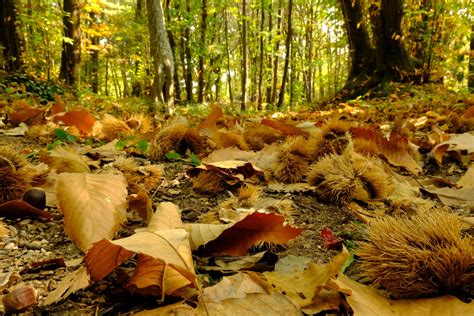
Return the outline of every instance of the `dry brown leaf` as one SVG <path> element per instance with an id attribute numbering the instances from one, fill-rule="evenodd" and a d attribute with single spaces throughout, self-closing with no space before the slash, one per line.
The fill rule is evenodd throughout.
<path id="1" fill-rule="evenodd" d="M 293 125 L 288 124 L 281 122 L 269 119 L 262 119 L 260 123 L 278 130 L 289 136 L 298 135 L 305 136 L 309 136 L 309 133 L 306 131 Z"/>
<path id="2" fill-rule="evenodd" d="M 282 244 L 287 242 L 292 239 L 296 238 L 303 230 L 302 228 L 296 228 L 286 224 L 284 216 L 277 215 L 272 213 L 268 214 L 259 212 L 254 212 L 225 230 L 215 239 L 206 243 L 203 249 L 204 255 L 221 255 L 225 254 L 235 256 L 245 255 L 248 249 L 257 242 L 261 241 Z"/>
<path id="3" fill-rule="evenodd" d="M 439 165 L 442 165 L 445 154 L 449 152 L 457 154 L 459 159 L 464 163 L 468 163 L 474 160 L 474 135 L 471 133 L 466 133 L 462 134 L 456 134 L 452 136 L 449 140 L 441 143 L 434 147 L 431 153 Z"/>
<path id="4" fill-rule="evenodd" d="M 209 128 L 216 128 L 217 122 L 220 119 L 224 116 L 224 114 L 222 110 L 219 106 L 213 104 L 211 113 L 207 116 L 205 120 L 199 124 L 198 129 Z"/>
<path id="5" fill-rule="evenodd" d="M 202 297 L 204 301 L 217 303 L 226 299 L 243 298 L 248 294 L 254 293 L 263 294 L 267 294 L 268 292 L 266 288 L 262 287 L 261 282 L 256 283 L 253 278 L 246 273 L 238 273 L 231 276 L 225 276 L 220 282 L 215 285 L 205 288 L 203 291 Z"/>
<path id="6" fill-rule="evenodd" d="M 64 215 L 64 223 L 66 232 L 70 239 L 82 250 L 86 251 L 96 242 L 105 238 L 112 238 L 126 219 L 127 197 L 126 179 L 122 176 L 107 174 L 62 173 L 58 177 L 56 183 L 56 192 L 58 207 Z"/>
<path id="7" fill-rule="evenodd" d="M 171 294 L 184 287 L 194 284 L 195 277 L 191 249 L 189 243 L 189 234 L 183 229 L 173 229 L 182 225 L 179 216 L 177 207 L 171 203 L 161 203 L 151 221 L 146 231 L 140 231 L 129 237 L 112 241 L 103 240 L 95 244 L 86 255 L 86 261 L 93 280 L 100 280 L 111 272 L 119 265 L 135 254 L 139 255 L 135 271 L 127 286 L 131 290 L 141 294 L 152 295 Z"/>
<path id="8" fill-rule="evenodd" d="M 255 153 L 251 151 L 246 151 L 239 149 L 235 147 L 226 147 L 228 148 L 223 148 L 215 150 L 201 161 L 206 164 L 211 163 L 222 161 L 234 160 L 243 161 L 250 161 L 255 157 Z"/>
<path id="9" fill-rule="evenodd" d="M 363 316 L 367 315 L 376 316 L 396 316 L 400 315 L 409 316 L 428 315 L 432 316 L 463 315 L 473 315 L 474 303 L 464 303 L 453 296 L 446 296 L 435 298 L 392 300 L 388 299 L 376 289 L 356 282 L 344 275 L 340 275 L 335 282 L 340 287 L 340 291 L 346 294 L 346 298 L 351 307 L 354 311 L 354 316 Z"/>
<path id="10" fill-rule="evenodd" d="M 410 154 L 408 150 L 408 138 L 395 131 L 390 134 L 390 139 L 385 138 L 378 126 L 366 126 L 364 127 L 352 127 L 350 130 L 354 138 L 361 138 L 373 142 L 377 151 L 391 164 L 398 167 L 402 167 L 415 174 L 419 174 L 422 169 L 420 165 Z"/>
<path id="11" fill-rule="evenodd" d="M 193 250 L 197 250 L 200 246 L 205 244 L 217 238 L 223 231 L 232 226 L 232 224 L 205 224 L 197 223 L 195 224 L 188 224 L 185 226 L 187 231 L 190 233 L 190 238 L 189 238 L 192 251 Z"/>
<path id="12" fill-rule="evenodd" d="M 28 125 L 33 125 L 34 123 L 38 123 L 43 120 L 44 114 L 44 110 L 37 108 L 32 107 L 26 100 L 17 100 L 15 105 L 15 109 L 8 114 L 8 120 L 14 123 L 14 124 L 18 124 L 24 122 Z"/>
<path id="13" fill-rule="evenodd" d="M 89 112 L 88 110 L 84 109 L 78 109 L 72 110 L 67 112 L 63 114 L 58 114 L 54 116 L 54 121 L 56 122 L 60 121 L 64 123 L 69 126 L 76 126 L 82 133 L 87 134 L 92 128 L 96 120 Z"/>
<path id="14" fill-rule="evenodd" d="M 56 173 L 68 172 L 77 173 L 90 173 L 91 171 L 89 167 L 82 157 L 73 149 L 69 147 L 63 147 L 57 146 L 48 154 L 43 152 L 40 156 L 40 160 L 48 165 L 50 169 L 56 171 Z"/>
<path id="15" fill-rule="evenodd" d="M 322 264 L 310 263 L 304 271 L 296 271 L 292 273 L 267 272 L 263 273 L 268 282 L 278 291 L 285 294 L 293 303 L 307 313 L 314 314 L 324 310 L 337 309 L 340 303 L 337 292 L 333 291 L 329 281 L 336 276 L 343 264 L 349 257 L 349 253 L 344 247 L 344 251 L 335 256 L 328 264 Z"/>
<path id="16" fill-rule="evenodd" d="M 129 208 L 135 212 L 144 220 L 149 223 L 153 215 L 152 202 L 147 193 L 143 191 L 141 191 L 136 194 L 132 194 L 128 196 L 128 200 Z"/>
<path id="17" fill-rule="evenodd" d="M 29 217 L 42 218 L 49 221 L 53 218 L 50 213 L 37 208 L 32 206 L 26 202 L 22 200 L 16 199 L 18 200 L 11 200 L 7 202 L 0 205 L 0 217 L 8 218 L 11 219 L 15 219 Z"/>
<path id="18" fill-rule="evenodd" d="M 57 284 L 56 289 L 48 293 L 45 299 L 41 304 L 41 306 L 45 306 L 53 304 L 65 299 L 70 295 L 76 292 L 89 286 L 90 284 L 90 277 L 85 266 L 80 268 L 64 276 L 62 280 Z"/>
<path id="19" fill-rule="evenodd" d="M 198 311 L 194 309 L 183 301 L 168 305 L 158 308 L 150 310 L 145 310 L 132 314 L 135 316 L 149 316 L 164 315 L 195 316 L 201 315 L 206 316 L 205 311 L 202 313 L 198 313 Z"/>

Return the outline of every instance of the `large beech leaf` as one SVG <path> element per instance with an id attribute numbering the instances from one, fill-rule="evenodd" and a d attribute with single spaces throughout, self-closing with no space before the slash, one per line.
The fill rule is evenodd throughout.
<path id="1" fill-rule="evenodd" d="M 455 134 L 448 140 L 439 144 L 433 148 L 432 153 L 433 156 L 439 165 L 442 165 L 445 154 L 449 152 L 456 153 L 459 157 L 462 162 L 468 163 L 474 160 L 474 134 L 470 133 L 466 133 L 462 134 Z"/>
<path id="2" fill-rule="evenodd" d="M 88 250 L 92 244 L 105 238 L 112 238 L 126 219 L 127 197 L 127 185 L 124 176 L 105 174 L 63 173 L 58 176 L 56 183 L 56 192 L 58 207 L 64 215 L 64 220 L 65 230 L 70 239 L 80 248 L 84 251 Z"/>
<path id="3" fill-rule="evenodd" d="M 300 128 L 293 125 L 288 124 L 281 122 L 269 119 L 262 119 L 260 123 L 267 126 L 271 127 L 280 131 L 286 135 L 290 136 L 295 135 L 309 136 L 308 132 Z"/>
<path id="4" fill-rule="evenodd" d="M 176 291 L 189 285 L 193 287 L 195 276 L 191 250 L 189 242 L 189 234 L 181 228 L 182 224 L 179 215 L 177 206 L 171 203 L 164 202 L 159 205 L 146 230 L 142 230 L 129 237 L 112 241 L 104 239 L 94 245 L 86 255 L 86 262 L 92 279 L 100 280 L 113 271 L 116 267 L 136 254 L 138 254 L 137 266 L 132 277 L 126 286 L 130 289 L 141 294 L 154 295 L 172 294 Z"/>
<path id="5" fill-rule="evenodd" d="M 303 230 L 302 228 L 296 228 L 286 224 L 284 216 L 277 215 L 272 213 L 268 214 L 259 212 L 254 212 L 225 230 L 215 239 L 205 244 L 203 251 L 205 255 L 222 255 L 224 254 L 236 256 L 243 256 L 251 246 L 260 241 L 278 243 L 285 243 L 292 239 L 296 238 Z"/>

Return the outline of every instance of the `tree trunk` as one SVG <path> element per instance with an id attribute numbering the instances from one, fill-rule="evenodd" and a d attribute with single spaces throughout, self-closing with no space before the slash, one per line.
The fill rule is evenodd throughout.
<path id="1" fill-rule="evenodd" d="M 188 24 L 185 29 L 183 38 L 182 39 L 182 44 L 184 53 L 183 58 L 183 72 L 185 82 L 186 98 L 187 102 L 193 102 L 193 88 L 192 65 L 192 58 L 190 46 L 191 36 L 191 30 Z M 186 12 L 187 16 L 191 16 L 191 10 L 190 1 L 185 1 L 186 5 Z"/>
<path id="2" fill-rule="evenodd" d="M 278 39 L 275 43 L 274 52 L 275 53 L 273 61 L 273 65 L 272 70 L 273 68 L 272 81 L 273 79 L 272 88 L 272 94 L 271 101 L 270 103 L 274 104 L 276 99 L 277 92 L 278 74 L 278 69 L 279 61 L 278 52 L 280 43 Z M 281 0 L 279 2 L 279 12 L 277 20 L 277 34 L 278 38 L 281 34 L 282 24 L 282 18 L 281 20 L 282 13 L 282 9 Z"/>
<path id="3" fill-rule="evenodd" d="M 248 65 L 248 58 L 247 35 L 247 7 L 246 0 L 242 0 L 242 63 L 241 86 L 241 111 L 245 111 L 246 107 L 246 98 L 247 100 L 246 92 Z"/>
<path id="4" fill-rule="evenodd" d="M 260 47 L 259 64 L 258 85 L 258 95 L 257 106 L 258 110 L 262 110 L 262 102 L 263 98 L 262 91 L 263 76 L 264 56 L 264 36 L 265 14 L 265 1 L 261 1 L 261 11 L 260 32 L 259 36 L 260 38 L 260 44 L 259 42 Z"/>
<path id="5" fill-rule="evenodd" d="M 228 15 L 227 8 L 225 8 L 224 13 L 224 21 L 225 41 L 225 45 L 227 61 L 227 80 L 229 92 L 229 96 L 230 102 L 233 106 L 233 101 L 232 82 L 231 71 L 230 60 L 230 56 L 229 41 L 228 36 L 229 38 L 228 25 Z"/>
<path id="6" fill-rule="evenodd" d="M 91 38 L 91 43 L 93 47 L 91 53 L 91 82 L 92 92 L 97 94 L 99 89 L 99 80 L 98 76 L 99 70 L 99 52 L 98 47 L 99 43 L 99 39 L 97 35 L 92 35 Z M 95 25 L 97 24 L 96 14 L 94 12 L 90 12 L 91 23 Z"/>
<path id="7" fill-rule="evenodd" d="M 173 80 L 174 88 L 174 99 L 177 104 L 181 101 L 181 89 L 179 80 L 178 69 L 178 65 L 176 65 L 178 62 L 174 62 L 177 63 L 175 64 L 173 76 L 174 82 Z M 168 28 L 167 33 L 173 57 L 173 60 L 178 61 L 180 60 L 176 57 L 176 51 L 177 45 L 173 34 Z M 170 0 L 166 0 L 166 22 L 169 25 L 171 22 L 171 18 L 169 13 L 170 11 Z M 175 9 L 179 10 L 179 6 Z"/>
<path id="8" fill-rule="evenodd" d="M 471 25 L 470 44 L 469 67 L 468 82 L 469 93 L 474 93 L 474 24 Z"/>
<path id="9" fill-rule="evenodd" d="M 207 0 L 202 0 L 201 23 L 201 51 L 199 55 L 199 59 L 198 62 L 199 66 L 198 75 L 198 103 L 203 103 L 205 98 L 204 96 L 205 92 L 205 80 L 204 82 L 205 68 L 204 62 L 206 55 L 206 41 L 207 19 L 208 14 L 207 9 Z"/>
<path id="10" fill-rule="evenodd" d="M 406 49 L 403 44 L 402 39 L 401 22 L 403 14 L 403 0 L 382 0 L 379 9 L 376 5 L 372 5 L 369 10 L 370 12 L 376 48 L 376 60 L 378 81 L 385 82 L 393 81 L 400 82 L 419 79 L 419 76 L 415 75 L 415 67 Z"/>
<path id="11" fill-rule="evenodd" d="M 292 14 L 293 0 L 289 0 L 288 5 L 287 31 L 287 34 L 285 46 L 286 51 L 285 62 L 284 66 L 282 82 L 280 90 L 277 108 L 281 108 L 283 104 L 285 91 L 285 86 L 288 76 L 290 57 L 291 59 L 291 49 L 292 27 Z"/>
<path id="12" fill-rule="evenodd" d="M 16 28 L 17 24 L 17 15 L 14 3 L 14 0 L 0 0 L 0 43 L 3 48 L 4 69 L 10 72 L 18 71 L 22 65 L 22 60 L 21 56 L 22 50 L 22 45 Z"/>
<path id="13" fill-rule="evenodd" d="M 162 5 L 160 0 L 146 0 L 148 18 L 148 22 L 150 37 L 150 48 L 153 61 L 153 74 L 154 78 L 151 95 L 156 105 L 162 104 L 165 111 L 171 111 L 173 104 L 173 84 L 174 62 L 170 44 L 167 37 Z"/>
<path id="14" fill-rule="evenodd" d="M 63 40 L 60 73 L 60 79 L 64 80 L 69 85 L 72 87 L 77 88 L 79 81 L 81 50 L 81 40 L 80 17 L 80 8 L 81 0 L 64 0 L 63 7 L 66 14 L 63 18 L 64 36 L 69 39 L 67 41 Z"/>
<path id="15" fill-rule="evenodd" d="M 138 78 L 139 71 L 140 67 L 140 60 L 137 59 L 135 62 L 134 76 L 132 76 L 133 80 L 132 85 L 132 93 L 131 91 L 132 96 L 140 97 L 142 95 L 143 85 L 142 86 L 141 78 Z M 143 0 L 137 0 L 136 5 L 135 16 L 135 20 L 138 24 L 142 19 L 143 13 Z M 141 49 L 137 49 L 134 53 L 138 55 L 141 58 L 143 54 Z M 138 34 L 137 38 L 138 42 L 142 40 L 142 35 Z"/>
<path id="16" fill-rule="evenodd" d="M 369 36 L 364 21 L 362 8 L 360 0 L 340 0 L 346 30 L 349 44 L 350 57 L 351 61 L 350 66 L 350 70 L 348 78 L 348 84 L 356 85 L 360 82 L 366 80 L 368 76 L 374 72 L 376 66 L 375 49 L 371 46 Z"/>

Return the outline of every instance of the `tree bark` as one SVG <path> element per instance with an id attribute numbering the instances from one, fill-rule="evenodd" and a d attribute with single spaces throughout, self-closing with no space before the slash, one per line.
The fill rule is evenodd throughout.
<path id="1" fill-rule="evenodd" d="M 233 100 L 232 81 L 231 71 L 230 60 L 230 55 L 228 27 L 228 15 L 227 8 L 225 8 L 224 13 L 224 21 L 225 41 L 226 56 L 227 62 L 227 79 L 229 94 L 230 103 L 233 104 Z"/>
<path id="2" fill-rule="evenodd" d="M 18 71 L 22 65 L 22 43 L 20 40 L 16 27 L 17 14 L 15 9 L 14 0 L 0 0 L 0 42 L 3 47 L 4 67 L 7 71 L 12 72 Z"/>
<path id="3" fill-rule="evenodd" d="M 91 82 L 92 92 L 97 94 L 99 89 L 99 50 L 98 51 L 99 40 L 98 36 L 92 34 L 91 41 L 93 48 L 91 52 Z M 90 12 L 91 23 L 93 24 L 97 24 L 96 12 Z"/>
<path id="4" fill-rule="evenodd" d="M 285 44 L 286 48 L 286 52 L 284 68 L 282 82 L 279 94 L 279 100 L 278 98 L 277 108 L 281 108 L 284 100 L 285 86 L 288 76 L 290 57 L 291 59 L 291 50 L 292 28 L 292 14 L 293 0 L 289 0 L 288 5 L 287 31 L 286 43 Z"/>
<path id="5" fill-rule="evenodd" d="M 156 105 L 161 104 L 164 110 L 168 111 L 172 110 L 173 104 L 173 84 L 174 62 L 170 44 L 167 37 L 162 5 L 160 0 L 147 0 L 146 3 L 147 6 L 148 22 L 150 37 L 150 48 L 153 61 L 153 73 L 154 79 L 151 94 L 155 104 L 155 108 L 156 110 Z"/>
<path id="6" fill-rule="evenodd" d="M 369 9 L 371 17 L 371 21 L 373 26 L 376 49 L 376 70 L 380 82 L 387 82 L 391 81 L 400 82 L 420 79 L 415 74 L 415 69 L 414 64 L 407 51 L 402 41 L 403 36 L 401 28 L 401 22 L 403 14 L 403 0 L 382 0 L 380 8 L 373 4 Z"/>
<path id="7" fill-rule="evenodd" d="M 261 15 L 259 41 L 260 41 L 259 46 L 260 44 L 259 50 L 260 48 L 259 57 L 259 64 L 258 85 L 258 95 L 257 106 L 258 110 L 262 109 L 263 92 L 262 91 L 263 76 L 264 56 L 264 36 L 265 14 L 265 1 L 261 1 Z"/>
<path id="8" fill-rule="evenodd" d="M 376 63 L 375 49 L 371 46 L 369 37 L 363 17 L 363 13 L 361 4 L 359 0 L 340 0 L 346 30 L 349 44 L 350 59 L 351 59 L 349 76 L 348 77 L 348 83 L 356 83 L 364 80 L 375 71 Z"/>
<path id="9" fill-rule="evenodd" d="M 64 36 L 68 38 L 68 41 L 63 40 L 60 73 L 60 79 L 64 80 L 69 85 L 72 87 L 77 88 L 79 81 L 79 77 L 81 53 L 81 40 L 80 17 L 80 0 L 64 0 L 63 5 L 64 12 L 66 13 L 63 18 Z"/>
<path id="10" fill-rule="evenodd" d="M 474 93 L 474 24 L 471 25 L 470 44 L 469 67 L 468 82 L 469 93 Z"/>
<path id="11" fill-rule="evenodd" d="M 202 0 L 201 23 L 201 51 L 199 55 L 199 59 L 198 62 L 199 66 L 198 75 L 198 103 L 203 103 L 205 98 L 204 96 L 205 90 L 205 83 L 204 79 L 205 71 L 205 67 L 204 62 L 207 49 L 206 48 L 206 41 L 207 19 L 207 0 Z"/>
<path id="12" fill-rule="evenodd" d="M 248 58 L 247 35 L 247 7 L 246 0 L 242 0 L 242 63 L 241 86 L 241 111 L 244 111 L 246 108 L 246 98 L 247 100 L 246 92 L 248 65 Z"/>

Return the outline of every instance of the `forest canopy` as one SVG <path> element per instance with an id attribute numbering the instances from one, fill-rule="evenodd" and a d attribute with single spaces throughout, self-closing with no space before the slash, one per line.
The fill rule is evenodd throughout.
<path id="1" fill-rule="evenodd" d="M 125 0 L 67 0 L 61 1 L 1 0 L 0 44 L 3 50 L 0 65 L 8 73 L 19 73 L 43 80 L 60 80 L 82 94 L 91 93 L 118 98 L 149 96 L 160 104 L 218 102 L 230 103 L 241 109 L 251 106 L 260 109 L 269 105 L 282 106 L 310 105 L 339 93 L 354 98 L 390 81 L 408 81 L 416 83 L 438 82 L 458 92 L 473 86 L 472 42 L 473 34 L 472 2 L 465 0 L 407 0 L 385 1 L 357 0 L 238 0 L 195 0 L 191 1 Z"/>

